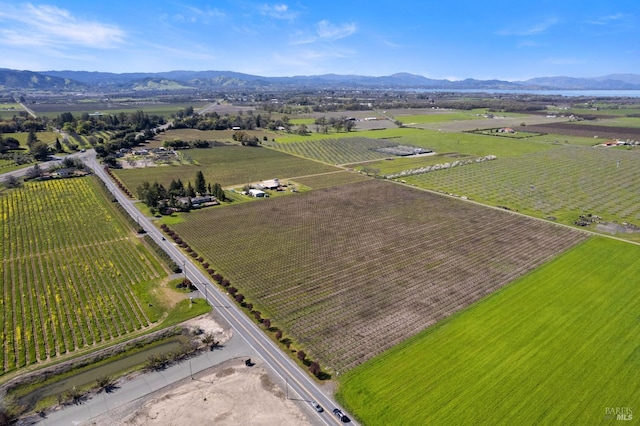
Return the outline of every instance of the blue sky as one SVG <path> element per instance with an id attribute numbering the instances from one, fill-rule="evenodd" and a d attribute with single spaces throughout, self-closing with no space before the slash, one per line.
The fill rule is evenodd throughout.
<path id="1" fill-rule="evenodd" d="M 379 76 L 408 72 L 431 78 L 463 79 L 467 78 L 517 80 L 546 76 L 594 77 L 615 73 L 640 73 L 640 0 L 577 1 L 572 0 L 474 1 L 379 1 L 340 0 L 273 2 L 234 0 L 138 0 L 21 2 L 0 0 L 0 68 L 43 70 L 77 70 L 118 72 L 149 72 L 179 70 L 227 70 L 267 76 L 315 75 L 328 73 Z"/>

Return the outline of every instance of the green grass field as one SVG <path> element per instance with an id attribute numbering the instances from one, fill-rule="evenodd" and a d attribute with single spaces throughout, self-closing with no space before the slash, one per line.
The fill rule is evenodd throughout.
<path id="1" fill-rule="evenodd" d="M 42 132 L 37 132 L 36 136 L 38 140 L 48 144 L 54 144 L 57 137 L 61 141 L 63 141 L 59 133 L 53 132 L 44 131 Z M 19 141 L 21 147 L 27 148 L 27 144 L 28 132 L 19 132 L 17 133 L 10 133 L 5 135 L 5 136 L 14 138 Z"/>
<path id="2" fill-rule="evenodd" d="M 184 183 L 194 180 L 197 171 L 201 170 L 207 182 L 219 183 L 223 186 L 241 185 L 247 183 L 276 178 L 284 179 L 320 173 L 324 173 L 337 170 L 337 168 L 282 153 L 271 149 L 239 146 L 222 146 L 205 149 L 195 149 L 180 151 L 183 155 L 191 158 L 197 164 L 191 165 L 169 166 L 163 166 L 134 169 L 113 170 L 114 172 L 126 185 L 133 193 L 140 184 L 145 181 L 157 181 L 166 186 L 174 179 L 180 178 Z"/>
<path id="3" fill-rule="evenodd" d="M 640 390 L 640 320 L 640 291 L 637 278 L 640 274 L 640 247 L 604 238 L 594 238 L 459 314 L 446 320 L 341 377 L 337 398 L 366 425 L 398 424 L 410 425 L 461 424 L 477 425 L 592 424 L 612 424 L 611 420 L 605 422 L 606 407 L 631 407 L 636 415 Z"/>

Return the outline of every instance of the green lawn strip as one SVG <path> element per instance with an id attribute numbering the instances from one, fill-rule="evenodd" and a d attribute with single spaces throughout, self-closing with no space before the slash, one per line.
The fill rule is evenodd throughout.
<path id="1" fill-rule="evenodd" d="M 640 386 L 640 374 L 637 369 L 640 295 L 636 278 L 640 272 L 640 247 L 600 237 L 590 240 L 483 300 L 342 376 L 337 398 L 365 424 L 512 424 L 595 424 L 603 419 L 606 407 L 635 407 Z"/>
<path id="2" fill-rule="evenodd" d="M 290 124 L 297 125 L 306 124 L 304 125 L 310 126 L 315 124 L 316 119 L 312 118 L 297 118 L 293 119 L 290 119 Z"/>

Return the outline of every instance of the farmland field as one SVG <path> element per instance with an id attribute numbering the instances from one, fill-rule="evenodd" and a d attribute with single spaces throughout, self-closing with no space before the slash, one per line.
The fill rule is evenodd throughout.
<path id="1" fill-rule="evenodd" d="M 399 115 L 392 116 L 394 119 L 399 120 L 405 125 L 419 124 L 444 122 L 458 120 L 477 120 L 478 118 L 475 113 L 465 112 L 451 111 L 449 112 L 444 112 L 423 114 Z"/>
<path id="2" fill-rule="evenodd" d="M 239 143 L 233 141 L 234 130 L 208 130 L 186 129 L 173 129 L 159 134 L 152 141 L 148 141 L 150 146 L 162 146 L 162 142 L 167 141 L 172 141 L 176 140 L 189 141 L 201 140 L 208 141 L 222 141 L 240 145 Z M 268 131 L 260 130 L 245 130 L 244 132 L 251 136 L 257 136 L 261 142 L 264 136 L 270 137 L 274 135 Z"/>
<path id="3" fill-rule="evenodd" d="M 325 139 L 283 143 L 274 142 L 270 143 L 270 147 L 291 154 L 332 164 L 345 164 L 375 160 L 386 158 L 390 154 L 380 153 L 373 149 L 397 145 L 399 141 L 389 141 L 381 139 L 375 139 L 360 137 L 350 137 L 348 138 L 329 138 Z"/>
<path id="4" fill-rule="evenodd" d="M 314 134 L 308 137 L 293 136 L 279 137 L 276 142 L 270 142 L 269 146 L 282 151 L 333 164 L 349 164 L 379 159 L 389 157 L 370 150 L 377 144 L 398 145 L 407 145 L 431 149 L 437 153 L 458 154 L 473 156 L 495 155 L 500 158 L 515 157 L 526 153 L 554 149 L 552 143 L 544 139 L 532 141 L 528 140 L 516 140 L 498 137 L 465 133 L 453 133 L 411 128 L 396 129 L 342 133 L 339 138 L 329 138 Z"/>
<path id="5" fill-rule="evenodd" d="M 353 183 L 371 179 L 371 178 L 363 174 L 355 173 L 347 171 L 340 171 L 338 172 L 328 173 L 299 178 L 295 181 L 312 189 L 318 189 L 341 185 Z"/>
<path id="6" fill-rule="evenodd" d="M 640 117 L 617 117 L 615 118 L 602 119 L 594 120 L 589 120 L 581 121 L 580 125 L 610 126 L 626 128 L 636 128 L 640 127 Z M 636 115 L 638 112 L 636 110 Z"/>
<path id="7" fill-rule="evenodd" d="M 0 119 L 5 118 L 9 118 L 19 115 L 19 113 L 24 111 L 20 105 L 16 103 L 0 103 Z"/>
<path id="8" fill-rule="evenodd" d="M 341 377 L 337 397 L 366 425 L 409 424 L 413 425 L 484 424 L 615 424 L 615 416 L 607 418 L 607 407 L 632 407 L 635 420 L 640 389 L 640 374 L 637 366 L 640 359 L 640 322 L 638 318 L 640 295 L 637 278 L 640 274 L 640 247 L 604 238 L 593 238 L 469 308 L 351 371 Z"/>
<path id="9" fill-rule="evenodd" d="M 526 126 L 526 131 L 530 131 L 544 133 L 551 133 L 563 135 L 567 135 L 596 138 L 601 140 L 595 140 L 594 143 L 601 142 L 612 139 L 629 140 L 640 141 L 640 127 L 620 127 L 597 124 L 596 123 L 587 125 L 579 123 L 554 123 Z M 639 118 L 634 120 L 640 121 Z"/>
<path id="10" fill-rule="evenodd" d="M 236 146 L 221 146 L 205 149 L 194 149 L 181 151 L 182 155 L 190 157 L 198 165 L 162 166 L 137 169 L 114 170 L 114 172 L 134 194 L 138 186 L 145 181 L 157 181 L 167 187 L 172 179 L 180 178 L 184 182 L 193 181 L 197 172 L 201 169 L 207 182 L 219 183 L 223 186 L 240 185 L 251 182 L 276 178 L 284 179 L 339 170 L 334 167 L 307 160 L 265 148 L 260 148 Z"/>
<path id="11" fill-rule="evenodd" d="M 4 192 L 0 197 L 2 269 L 0 277 L 0 339 L 2 346 L 0 357 L 0 375 L 16 369 L 107 342 L 145 328 L 158 319 L 157 313 L 136 297 L 135 286 L 158 279 L 166 275 L 157 261 L 128 229 L 121 215 L 104 196 L 92 177 L 26 183 L 20 188 Z"/>
<path id="12" fill-rule="evenodd" d="M 589 213 L 600 216 L 606 221 L 630 222 L 640 225 L 640 153 L 635 151 L 624 151 L 607 148 L 592 148 L 565 146 L 560 145 L 554 149 L 526 154 L 516 158 L 503 159 L 408 177 L 407 182 L 423 187 L 467 196 L 477 201 L 492 205 L 502 205 L 521 212 L 541 217 L 553 216 L 563 223 L 571 224 L 580 214 Z"/>
<path id="13" fill-rule="evenodd" d="M 191 212 L 184 221 L 173 226 L 189 245 L 202 255 L 268 317 L 299 343 L 311 357 L 333 372 L 343 372 L 376 355 L 510 282 L 587 237 L 581 232 L 384 181 L 371 180 L 251 203 Z M 202 232 L 209 229 L 218 229 L 224 232 Z"/>
<path id="14" fill-rule="evenodd" d="M 123 102 L 119 103 L 89 102 L 80 102 L 67 104 L 34 104 L 29 106 L 37 115 L 53 118 L 64 112 L 70 112 L 75 115 L 80 115 L 83 113 L 91 113 L 97 111 L 113 114 L 123 113 L 128 114 L 141 110 L 150 115 L 158 115 L 166 117 L 183 109 L 189 106 L 193 106 L 196 110 L 206 105 L 205 103 L 168 103 L 146 102 L 131 103 Z"/>

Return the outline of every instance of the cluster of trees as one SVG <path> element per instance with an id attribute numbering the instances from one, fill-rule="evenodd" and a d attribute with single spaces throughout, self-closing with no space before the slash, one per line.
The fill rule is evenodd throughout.
<path id="1" fill-rule="evenodd" d="M 221 115 L 216 112 L 201 114 L 193 114 L 193 110 L 191 107 L 191 115 L 187 115 L 188 110 L 183 110 L 182 113 L 176 116 L 172 124 L 172 129 L 189 128 L 203 130 L 230 130 L 234 128 L 238 128 L 242 130 L 248 130 L 263 129 L 276 130 L 280 128 L 291 129 L 291 125 L 289 121 L 289 117 L 285 115 L 280 118 L 272 118 L 270 114 L 254 114 L 253 110 L 249 110 L 245 113 L 241 110 L 235 115 L 231 115 L 227 114 Z"/>
<path id="2" fill-rule="evenodd" d="M 112 114 L 90 115 L 87 112 L 75 117 L 71 112 L 64 112 L 51 120 L 51 124 L 59 128 L 68 133 L 75 133 L 81 135 L 87 135 L 97 131 L 106 131 L 129 130 L 135 132 L 139 132 L 152 129 L 167 122 L 162 116 L 156 115 L 150 115 L 141 110 L 137 111 L 130 113 L 121 112 L 117 114 Z"/>
<path id="3" fill-rule="evenodd" d="M 117 168 L 119 166 L 117 162 L 116 152 L 122 148 L 129 149 L 137 146 L 144 142 L 153 138 L 157 134 L 155 130 L 148 129 L 141 133 L 129 130 L 130 131 L 120 131 L 113 134 L 110 141 L 102 143 L 103 141 L 99 140 L 100 143 L 94 146 L 97 156 L 103 159 L 103 162 L 111 167 Z"/>
<path id="4" fill-rule="evenodd" d="M 328 133 L 328 128 L 333 128 L 337 132 L 345 131 L 350 132 L 355 128 L 355 120 L 342 115 L 341 117 L 332 117 L 328 118 L 324 117 L 320 117 L 315 120 L 316 132 L 321 133 Z"/>
<path id="5" fill-rule="evenodd" d="M 5 137 L 1 132 L 0 134 L 0 154 L 4 154 L 11 150 L 16 150 L 20 148 L 18 140 L 12 137 Z"/>
<path id="6" fill-rule="evenodd" d="M 207 183 L 202 172 L 203 171 L 197 171 L 193 186 L 190 180 L 185 187 L 181 179 L 173 179 L 167 188 L 156 181 L 152 183 L 146 181 L 139 185 L 136 191 L 139 199 L 151 208 L 156 209 L 171 207 L 183 210 L 189 210 L 191 206 L 180 203 L 179 199 L 182 197 L 192 197 L 209 195 L 214 197 L 220 201 L 226 201 L 226 196 L 224 191 L 219 183 Z"/>
<path id="7" fill-rule="evenodd" d="M 51 153 L 47 144 L 39 140 L 38 139 L 35 130 L 31 129 L 28 134 L 27 140 L 27 144 L 30 153 L 35 159 L 39 161 L 43 161 L 47 159 Z"/>
<path id="8" fill-rule="evenodd" d="M 197 139 L 193 141 L 173 140 L 172 141 L 166 140 L 163 142 L 163 146 L 167 148 L 181 149 L 196 148 L 208 148 L 212 146 L 217 146 L 224 145 L 224 142 L 212 141 L 206 141 Z"/>
<path id="9" fill-rule="evenodd" d="M 232 136 L 233 141 L 239 141 L 244 146 L 260 146 L 260 140 L 255 136 L 250 135 L 243 131 L 235 131 Z"/>
<path id="10" fill-rule="evenodd" d="M 15 115 L 10 119 L 0 120 L 0 133 L 7 133 L 26 132 L 30 130 L 39 131 L 46 129 L 47 119 L 43 118 L 34 119 L 25 112 L 21 112 L 19 115 Z"/>

